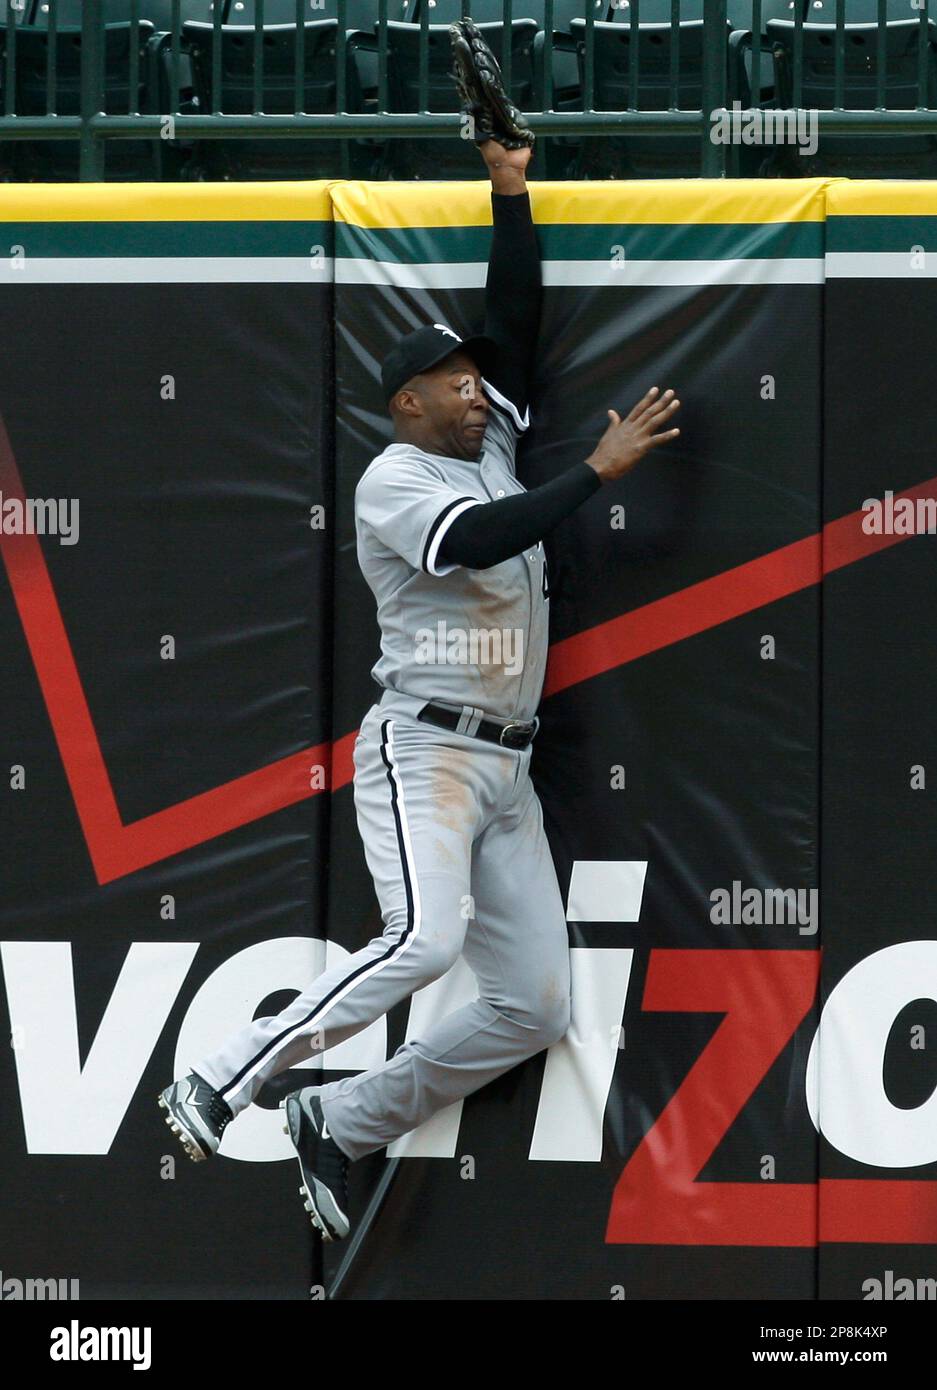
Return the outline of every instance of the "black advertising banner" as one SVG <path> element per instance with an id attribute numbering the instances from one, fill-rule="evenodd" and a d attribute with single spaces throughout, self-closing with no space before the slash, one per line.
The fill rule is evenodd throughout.
<path id="1" fill-rule="evenodd" d="M 4 1279 L 76 1279 L 80 1297 L 306 1297 L 318 1254 L 283 1172 L 289 1148 L 272 1092 L 225 1136 L 226 1159 L 194 1168 L 163 1123 L 156 1094 L 241 1023 L 278 1009 L 322 967 L 328 798 L 309 791 L 330 736 L 331 548 L 316 508 L 331 507 L 331 276 L 328 201 L 322 184 L 289 187 L 5 189 L 2 214 L 10 257 L 0 284 L 0 370 L 4 583 L 0 620 L 3 657 L 2 965 L 12 1047 L 3 1049 L 2 1268 Z M 45 535 L 16 524 L 44 500 Z"/>
<path id="2" fill-rule="evenodd" d="M 465 961 L 355 1036 L 272 1080 L 226 1132 L 218 1159 L 193 1167 L 163 1124 L 156 1093 L 246 1022 L 280 1012 L 313 979 L 382 930 L 352 801 L 353 739 L 377 692 L 378 624 L 356 555 L 352 497 L 363 470 L 392 438 L 379 387 L 380 360 L 403 331 L 433 321 L 465 334 L 480 329 L 491 216 L 486 184 L 378 183 L 12 188 L 0 191 L 9 258 L 0 264 L 0 539 L 3 558 L 0 968 L 10 1045 L 2 1060 L 2 1280 L 53 1280 L 80 1299 L 733 1301 L 924 1300 L 935 1277 L 935 963 L 928 772 L 932 772 L 929 501 L 937 510 L 930 383 L 934 198 L 927 186 L 802 180 L 533 184 L 546 291 L 530 429 L 517 455 L 520 481 L 536 487 L 591 452 L 612 406 L 625 412 L 653 385 L 679 393 L 681 437 L 588 501 L 547 540 L 551 651 L 531 767 L 566 908 L 572 964 L 572 1027 L 560 1042 L 350 1169 L 355 1241 L 322 1250 L 301 1208 L 294 1157 L 275 1107 L 287 1090 L 365 1071 L 478 992 Z"/>
<path id="3" fill-rule="evenodd" d="M 937 196 L 931 183 L 840 183 L 829 189 L 824 371 L 824 544 L 822 856 L 823 906 L 823 1019 L 816 1049 L 815 1103 L 823 1136 L 820 1158 L 820 1298 L 891 1302 L 937 1298 L 937 1071 L 933 1043 L 937 1022 L 937 936 L 934 898 L 937 821 L 933 792 L 937 745 L 933 706 L 937 659 L 930 616 L 937 596 L 937 414 L 932 367 L 937 306 L 933 267 L 937 249 Z"/>

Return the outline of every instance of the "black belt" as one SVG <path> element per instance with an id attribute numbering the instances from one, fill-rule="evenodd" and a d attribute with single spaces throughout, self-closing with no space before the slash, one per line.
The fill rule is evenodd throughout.
<path id="1" fill-rule="evenodd" d="M 539 719 L 536 715 L 532 721 L 512 720 L 502 723 L 492 719 L 482 718 L 471 736 L 512 749 L 524 749 L 530 744 L 539 727 Z M 461 712 L 449 709 L 431 700 L 417 714 L 417 719 L 455 732 L 462 719 Z"/>

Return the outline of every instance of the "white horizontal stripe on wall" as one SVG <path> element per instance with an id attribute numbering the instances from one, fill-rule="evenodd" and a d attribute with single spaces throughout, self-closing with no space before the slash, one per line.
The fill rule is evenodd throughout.
<path id="1" fill-rule="evenodd" d="M 809 258 L 766 258 L 706 260 L 543 261 L 542 275 L 544 286 L 669 286 L 765 284 L 822 284 L 824 279 L 824 261 L 822 257 Z M 370 284 L 415 289 L 484 288 L 487 272 L 486 263 L 404 263 L 339 257 L 335 261 L 335 279 L 338 284 Z"/>
<path id="2" fill-rule="evenodd" d="M 327 256 L 315 262 L 309 257 L 80 257 L 44 258 L 27 256 L 18 268 L 7 260 L 0 260 L 0 285 L 90 283 L 331 283 L 333 275 L 333 260 Z"/>

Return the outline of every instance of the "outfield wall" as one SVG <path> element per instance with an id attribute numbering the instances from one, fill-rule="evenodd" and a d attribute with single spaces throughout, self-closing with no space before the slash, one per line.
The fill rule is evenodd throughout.
<path id="1" fill-rule="evenodd" d="M 583 506 L 548 539 L 552 648 L 532 767 L 567 908 L 573 964 L 573 1026 L 562 1042 L 392 1146 L 397 1178 L 341 1288 L 348 1298 L 863 1299 L 885 1275 L 932 1277 L 937 1221 L 937 924 L 933 910 L 935 656 L 926 613 L 935 596 L 934 535 L 908 535 L 895 502 L 934 499 L 937 195 L 930 184 L 812 180 L 533 184 L 545 285 L 540 361 L 518 475 L 531 488 L 590 452 L 612 406 L 628 408 L 654 383 L 679 393 L 681 438 Z M 14 1043 L 0 1069 L 5 1098 L 3 1268 L 7 1275 L 79 1278 L 82 1297 L 303 1297 L 336 1275 L 307 1232 L 275 1106 L 285 1090 L 366 1069 L 474 991 L 465 965 L 304 1070 L 282 1075 L 226 1133 L 220 1162 L 196 1169 L 174 1153 L 154 1100 L 161 1087 L 248 1018 L 276 1011 L 326 965 L 363 945 L 381 926 L 351 804 L 351 743 L 372 698 L 378 629 L 354 551 L 355 481 L 388 440 L 378 363 L 398 334 L 427 320 L 478 330 L 491 216 L 483 184 L 335 184 L 4 186 L 0 198 L 9 259 L 0 265 L 0 477 L 7 577 L 0 606 L 3 731 L 3 998 Z M 60 498 L 77 535 L 15 535 L 16 498 Z M 353 1168 L 353 1211 L 363 1213 L 387 1161 L 381 1153 Z M 197 1267 L 180 1258 L 179 1231 L 202 1232 L 213 1257 Z M 799 894 L 796 920 L 765 922 L 776 889 Z M 862 503 L 893 492 L 878 535 Z"/>

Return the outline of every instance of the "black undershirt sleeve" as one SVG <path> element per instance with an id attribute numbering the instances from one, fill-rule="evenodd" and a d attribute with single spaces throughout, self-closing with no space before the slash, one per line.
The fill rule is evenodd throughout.
<path id="1" fill-rule="evenodd" d="M 538 340 L 542 292 L 542 277 L 540 253 L 528 192 L 510 195 L 491 193 L 493 227 L 486 284 L 484 333 L 498 343 L 497 359 L 486 371 L 486 378 L 524 415 L 528 402 L 532 371 Z"/>
<path id="2" fill-rule="evenodd" d="M 526 492 L 468 508 L 451 524 L 440 545 L 438 560 L 444 564 L 456 564 L 471 569 L 486 569 L 521 553 L 525 548 L 535 545 L 563 519 L 603 486 L 600 476 L 586 462 L 580 461 L 555 479 Z"/>

